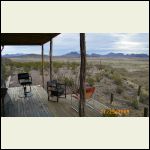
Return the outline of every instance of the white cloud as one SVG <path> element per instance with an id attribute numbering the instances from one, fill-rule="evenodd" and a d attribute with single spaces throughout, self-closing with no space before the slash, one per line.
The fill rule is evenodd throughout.
<path id="1" fill-rule="evenodd" d="M 112 45 L 112 48 L 122 51 L 125 50 L 127 54 L 128 53 L 132 53 L 132 52 L 134 53 L 138 51 L 138 52 L 143 53 L 144 53 L 146 50 L 148 54 L 149 41 L 148 43 L 148 35 L 147 33 L 147 38 L 144 37 L 143 39 L 139 37 L 141 37 L 145 34 L 140 35 L 142 34 L 129 34 L 123 33 L 121 34 L 112 34 L 112 36 L 117 37 L 117 38 L 116 42 Z"/>

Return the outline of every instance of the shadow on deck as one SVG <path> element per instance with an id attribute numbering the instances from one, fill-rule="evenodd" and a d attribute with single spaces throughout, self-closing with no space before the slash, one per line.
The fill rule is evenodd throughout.
<path id="1" fill-rule="evenodd" d="M 78 117 L 79 115 L 71 106 L 71 99 L 70 95 L 67 95 L 67 98 L 59 98 L 59 102 L 53 102 L 55 101 L 55 97 L 52 98 L 53 101 L 49 101 L 48 100 L 48 96 L 46 91 L 40 86 L 32 86 L 32 93 L 33 95 L 31 97 L 21 98 L 19 96 L 23 91 L 22 87 L 16 87 L 10 88 L 8 89 L 8 93 L 5 98 L 5 116 L 8 117 Z M 86 106 L 85 109 L 85 113 L 86 117 L 97 117 L 101 114 Z"/>

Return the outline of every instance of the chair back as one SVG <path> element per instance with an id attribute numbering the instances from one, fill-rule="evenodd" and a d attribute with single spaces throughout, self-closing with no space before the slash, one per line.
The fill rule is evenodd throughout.
<path id="1" fill-rule="evenodd" d="M 18 76 L 18 80 L 27 79 L 29 79 L 29 73 L 19 73 Z"/>

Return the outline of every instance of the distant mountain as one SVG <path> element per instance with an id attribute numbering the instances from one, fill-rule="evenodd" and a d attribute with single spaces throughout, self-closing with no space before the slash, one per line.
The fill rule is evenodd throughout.
<path id="1" fill-rule="evenodd" d="M 41 58 L 41 54 L 27 54 L 25 55 L 19 56 L 19 58 Z M 46 58 L 50 57 L 48 55 L 44 55 L 45 59 Z"/>
<path id="2" fill-rule="evenodd" d="M 95 54 L 97 53 L 93 53 L 91 54 L 87 54 L 87 57 L 99 57 L 114 58 L 149 58 L 149 55 L 145 54 L 131 54 L 115 53 L 109 53 L 105 55 Z M 5 54 L 7 55 L 3 55 L 2 57 L 7 58 L 41 58 L 41 55 L 39 54 Z M 54 57 L 58 57 L 73 58 L 78 58 L 80 57 L 80 53 L 76 52 L 72 52 L 59 56 L 52 56 Z M 49 56 L 48 55 L 44 55 L 44 58 L 49 58 Z"/>
<path id="3" fill-rule="evenodd" d="M 2 55 L 2 57 L 7 58 L 13 58 L 22 56 L 27 55 L 22 53 L 18 53 L 16 54 L 8 54 Z"/>
<path id="4" fill-rule="evenodd" d="M 64 55 L 59 56 L 61 57 L 80 57 L 80 54 L 77 52 L 71 52 Z"/>
<path id="5" fill-rule="evenodd" d="M 101 57 L 102 55 L 94 53 L 93 52 L 92 54 L 87 56 L 91 57 Z"/>
<path id="6" fill-rule="evenodd" d="M 124 57 L 126 56 L 122 53 L 109 53 L 106 55 L 103 56 L 112 57 Z"/>
<path id="7" fill-rule="evenodd" d="M 140 58 L 148 58 L 150 57 L 146 54 L 126 54 L 126 55 L 122 53 L 109 53 L 105 55 L 95 54 L 97 53 L 93 53 L 91 54 L 87 54 L 87 57 L 102 57 L 117 58 L 133 58 L 133 57 L 137 58 L 135 57 Z M 58 57 L 80 57 L 80 54 L 77 52 L 71 52 L 64 55 Z"/>
<path id="8" fill-rule="evenodd" d="M 114 58 L 112 57 L 117 58 L 115 57 L 120 58 L 148 58 L 150 57 L 146 54 L 130 54 L 116 53 L 110 53 L 106 55 L 103 56 L 106 57 L 110 57 Z"/>
<path id="9" fill-rule="evenodd" d="M 4 58 L 41 58 L 41 55 L 39 54 L 7 54 L 2 56 Z M 44 55 L 44 57 L 50 57 L 48 55 Z"/>
<path id="10" fill-rule="evenodd" d="M 128 54 L 125 56 L 130 57 L 138 57 L 143 58 L 150 57 L 146 54 L 129 54 L 131 55 Z"/>

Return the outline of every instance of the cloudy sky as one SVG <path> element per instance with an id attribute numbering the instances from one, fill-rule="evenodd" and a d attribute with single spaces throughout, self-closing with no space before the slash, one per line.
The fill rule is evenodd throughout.
<path id="1" fill-rule="evenodd" d="M 112 52 L 115 53 L 120 53 L 129 54 L 133 53 L 137 54 L 144 53 L 149 55 L 149 34 L 147 33 L 139 33 L 135 34 L 123 33 L 87 33 L 86 36 L 86 43 L 87 53 L 92 54 L 90 53 L 105 54 Z M 54 38 L 53 46 L 54 52 L 53 50 L 53 55 L 62 55 L 69 52 L 74 51 L 79 52 L 79 34 L 75 33 L 63 33 Z M 24 53 L 31 54 L 29 53 L 40 54 L 41 52 L 41 47 L 39 46 L 6 46 L 4 52 L 3 50 L 2 54 L 7 54 Z M 49 49 L 49 43 L 44 44 L 44 53 L 48 55 Z"/>

